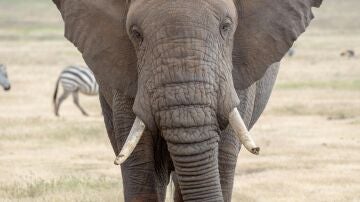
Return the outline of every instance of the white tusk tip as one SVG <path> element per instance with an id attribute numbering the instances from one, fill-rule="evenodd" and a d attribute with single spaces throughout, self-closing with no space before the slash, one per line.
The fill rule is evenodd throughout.
<path id="1" fill-rule="evenodd" d="M 126 140 L 123 146 L 123 147 L 114 161 L 115 166 L 116 165 L 119 165 L 123 163 L 131 154 L 139 142 L 142 136 L 145 129 L 145 124 L 137 117 L 136 116 L 134 123 Z"/>
<path id="2" fill-rule="evenodd" d="M 251 149 L 251 153 L 256 154 L 254 155 L 259 155 L 260 152 L 260 148 L 258 147 L 253 148 Z"/>
<path id="3" fill-rule="evenodd" d="M 121 165 L 126 159 L 125 160 L 124 155 L 120 154 L 119 154 L 114 161 L 114 164 L 117 165 Z"/>

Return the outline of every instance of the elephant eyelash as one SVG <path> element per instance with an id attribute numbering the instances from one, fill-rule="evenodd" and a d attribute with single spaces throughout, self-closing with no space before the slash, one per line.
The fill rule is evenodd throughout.
<path id="1" fill-rule="evenodd" d="M 131 35 L 134 41 L 139 45 L 143 42 L 143 36 L 141 32 L 136 26 L 132 26 L 130 31 L 131 33 Z"/>
<path id="2" fill-rule="evenodd" d="M 224 31 L 229 31 L 231 27 L 231 24 L 227 23 L 225 23 L 221 25 L 221 29 Z"/>
<path id="3" fill-rule="evenodd" d="M 232 19 L 226 18 L 220 25 L 220 33 L 223 39 L 225 40 L 228 34 L 231 30 L 232 28 L 232 24 L 233 24 L 231 20 Z"/>

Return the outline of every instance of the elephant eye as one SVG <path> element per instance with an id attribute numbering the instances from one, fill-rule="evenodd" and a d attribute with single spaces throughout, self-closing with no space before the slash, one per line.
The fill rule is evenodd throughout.
<path id="1" fill-rule="evenodd" d="M 223 39 L 226 39 L 227 36 L 230 31 L 231 31 L 232 27 L 232 21 L 228 18 L 226 18 L 220 25 L 220 33 Z"/>
<path id="2" fill-rule="evenodd" d="M 140 31 L 139 28 L 135 27 L 137 26 L 132 26 L 130 32 L 131 30 L 131 36 L 138 46 L 139 45 L 141 44 L 143 40 L 143 36 Z"/>

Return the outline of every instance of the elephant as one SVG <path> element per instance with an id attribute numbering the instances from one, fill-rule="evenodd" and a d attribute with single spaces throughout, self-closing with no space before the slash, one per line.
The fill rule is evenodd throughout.
<path id="1" fill-rule="evenodd" d="M 172 176 L 175 191 L 173 197 L 175 201 L 231 201 L 236 162 L 242 144 L 251 152 L 257 154 L 259 149 L 247 133 L 254 125 L 265 108 L 277 76 L 280 61 L 295 41 L 306 29 L 314 17 L 312 7 L 320 7 L 322 0 L 134 0 L 53 0 L 59 10 L 64 21 L 66 38 L 78 48 L 88 66 L 92 69 L 99 85 L 99 95 L 106 129 L 116 157 L 115 162 L 121 165 L 125 201 L 165 201 L 166 188 Z"/>

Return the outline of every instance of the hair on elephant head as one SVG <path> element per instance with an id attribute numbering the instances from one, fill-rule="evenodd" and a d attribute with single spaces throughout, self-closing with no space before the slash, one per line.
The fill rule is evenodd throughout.
<path id="1" fill-rule="evenodd" d="M 231 200 L 232 180 L 227 186 L 224 174 L 229 167 L 222 165 L 223 151 L 230 151 L 222 142 L 224 137 L 237 135 L 240 142 L 251 152 L 256 154 L 260 151 L 247 133 L 264 109 L 276 77 L 279 61 L 309 24 L 313 16 L 311 8 L 320 6 L 322 0 L 171 0 L 54 0 L 65 22 L 65 35 L 82 53 L 87 64 L 93 71 L 100 86 L 101 101 L 108 133 L 114 149 L 119 158 L 115 161 L 122 164 L 126 200 L 149 199 L 164 200 L 164 182 L 160 182 L 153 171 L 158 167 L 156 159 L 166 155 L 153 153 L 164 145 L 169 156 L 171 166 L 165 166 L 165 170 L 174 168 L 181 198 L 186 201 L 216 201 Z M 236 156 L 239 151 L 235 149 L 230 155 Z M 236 158 L 231 160 L 232 166 L 236 164 Z M 229 124 L 232 129 L 225 130 Z"/>

